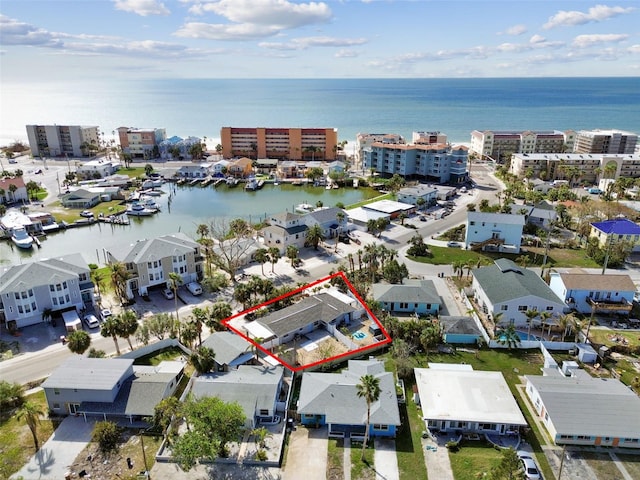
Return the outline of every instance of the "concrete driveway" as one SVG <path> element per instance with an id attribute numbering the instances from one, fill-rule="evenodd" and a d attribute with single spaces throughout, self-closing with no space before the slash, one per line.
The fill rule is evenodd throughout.
<path id="1" fill-rule="evenodd" d="M 10 478 L 18 478 L 22 477 L 26 480 L 57 480 L 64 479 L 67 472 L 75 459 L 86 446 L 90 440 L 94 424 L 91 420 L 86 423 L 82 417 L 66 417 L 49 439 L 21 470 Z"/>
<path id="2" fill-rule="evenodd" d="M 389 439 L 375 438 L 375 444 L 374 461 L 376 476 L 376 480 L 399 480 L 399 474 L 396 451 L 396 443 L 394 439 Z"/>
<path id="3" fill-rule="evenodd" d="M 328 445 L 328 431 L 327 427 L 315 429 L 308 429 L 299 425 L 292 433 L 289 442 L 289 449 L 287 454 L 286 465 L 283 470 L 282 480 L 326 480 Z"/>

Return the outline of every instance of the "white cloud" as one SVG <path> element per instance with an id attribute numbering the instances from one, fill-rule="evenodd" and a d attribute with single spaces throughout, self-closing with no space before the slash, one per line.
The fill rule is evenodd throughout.
<path id="1" fill-rule="evenodd" d="M 522 24 L 518 24 L 510 27 L 505 31 L 506 34 L 516 36 L 521 35 L 527 32 L 527 28 L 526 26 Z"/>
<path id="2" fill-rule="evenodd" d="M 3 45 L 23 45 L 53 47 L 55 48 L 63 46 L 63 42 L 52 33 L 45 30 L 23 22 L 8 17 L 4 15 L 0 15 L 0 35 Z"/>
<path id="3" fill-rule="evenodd" d="M 303 37 L 299 38 L 295 38 L 288 42 L 263 42 L 259 44 L 260 47 L 277 50 L 302 50 L 313 47 L 346 47 L 365 44 L 367 40 L 363 38 L 355 39 L 345 39 L 330 37 Z"/>
<path id="4" fill-rule="evenodd" d="M 215 40 L 249 40 L 267 37 L 275 35 L 280 32 L 278 28 L 271 26 L 248 24 L 213 24 L 198 22 L 191 22 L 185 24 L 173 34 L 179 37 L 195 38 Z"/>
<path id="5" fill-rule="evenodd" d="M 164 4 L 156 0 L 114 0 L 115 5 L 115 9 L 137 14 L 141 16 L 158 15 L 168 15 L 171 13 Z"/>
<path id="6" fill-rule="evenodd" d="M 354 58 L 358 56 L 358 52 L 357 52 L 353 50 L 346 49 L 342 49 L 335 53 L 334 57 L 339 58 Z"/>
<path id="7" fill-rule="evenodd" d="M 627 51 L 631 53 L 636 53 L 640 54 L 640 44 L 635 44 L 637 45 L 633 45 L 628 48 Z"/>
<path id="8" fill-rule="evenodd" d="M 545 38 L 537 34 L 535 34 L 530 38 L 529 43 L 534 44 L 544 43 L 546 40 Z"/>
<path id="9" fill-rule="evenodd" d="M 560 11 L 551 17 L 543 26 L 544 29 L 550 29 L 563 26 L 574 26 L 594 22 L 600 22 L 616 16 L 630 13 L 636 9 L 633 7 L 626 7 L 616 6 L 612 7 L 604 5 L 597 5 L 590 8 L 587 12 L 575 11 Z"/>
<path id="10" fill-rule="evenodd" d="M 605 43 L 617 43 L 625 40 L 629 38 L 629 35 L 625 34 L 588 34 L 576 36 L 572 44 L 572 46 L 580 48 L 588 47 L 593 45 Z"/>
<path id="11" fill-rule="evenodd" d="M 565 46 L 564 42 L 558 41 L 548 41 L 543 37 L 539 35 L 533 35 L 530 39 L 528 43 L 515 44 L 513 43 L 504 43 L 496 47 L 496 51 L 503 53 L 524 52 L 536 49 L 553 48 L 559 48 Z"/>

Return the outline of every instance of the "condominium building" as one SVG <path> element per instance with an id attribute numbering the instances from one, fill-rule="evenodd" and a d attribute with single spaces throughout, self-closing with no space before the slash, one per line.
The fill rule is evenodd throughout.
<path id="1" fill-rule="evenodd" d="M 325 128 L 246 128 L 222 127 L 221 135 L 222 154 L 224 158 L 247 157 L 252 159 L 265 158 L 271 158 L 285 160 L 326 160 L 331 161 L 336 159 L 337 147 L 337 129 Z"/>
<path id="2" fill-rule="evenodd" d="M 364 156 L 364 149 L 371 147 L 372 143 L 395 144 L 406 144 L 404 137 L 398 134 L 394 134 L 358 133 L 356 139 L 356 165 L 362 167 L 362 163 Z"/>
<path id="3" fill-rule="evenodd" d="M 602 178 L 616 179 L 620 176 L 634 178 L 640 178 L 640 155 L 636 154 L 628 155 L 592 154 L 571 153 L 567 154 L 527 154 L 523 153 L 512 155 L 510 166 L 510 173 L 522 177 L 532 174 L 532 178 L 541 178 L 548 181 L 559 180 L 570 180 L 574 185 L 582 183 L 596 183 Z"/>
<path id="4" fill-rule="evenodd" d="M 637 145 L 638 135 L 631 132 L 616 130 L 582 130 L 577 133 L 574 150 L 574 153 L 633 154 Z"/>
<path id="5" fill-rule="evenodd" d="M 120 127 L 117 129 L 119 137 L 120 145 L 123 153 L 128 154 L 135 158 L 155 158 L 160 156 L 159 146 L 166 138 L 166 130 L 163 128 L 140 128 Z"/>
<path id="6" fill-rule="evenodd" d="M 442 133 L 438 131 L 416 131 L 412 133 L 412 143 L 417 144 L 447 144 L 447 135 Z"/>
<path id="7" fill-rule="evenodd" d="M 371 169 L 384 176 L 391 176 L 395 174 L 410 178 L 422 178 L 435 183 L 461 183 L 467 180 L 468 176 L 467 171 L 468 148 L 464 146 L 453 146 L 441 144 L 388 144 L 377 142 L 363 150 L 363 169 Z"/>
<path id="8" fill-rule="evenodd" d="M 64 156 L 79 157 L 89 155 L 89 151 L 84 147 L 87 145 L 99 145 L 99 127 L 95 126 L 59 125 L 27 125 L 26 127 L 29 144 L 33 156 Z"/>
<path id="9" fill-rule="evenodd" d="M 506 154 L 521 153 L 560 153 L 573 150 L 576 133 L 570 130 L 564 132 L 558 131 L 492 131 L 488 130 L 482 131 L 474 130 L 471 134 L 471 143 L 470 152 L 482 157 L 489 156 L 500 162 Z"/>

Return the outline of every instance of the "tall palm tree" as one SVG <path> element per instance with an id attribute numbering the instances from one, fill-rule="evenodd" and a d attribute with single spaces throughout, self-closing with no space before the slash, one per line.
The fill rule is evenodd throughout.
<path id="1" fill-rule="evenodd" d="M 323 235 L 322 227 L 318 224 L 314 224 L 308 229 L 305 243 L 308 245 L 313 246 L 314 250 L 317 250 L 320 243 L 324 238 L 324 233 Z"/>
<path id="2" fill-rule="evenodd" d="M 275 247 L 270 247 L 268 250 L 268 254 L 269 260 L 271 264 L 271 272 L 274 273 L 274 267 L 275 265 L 281 257 L 280 251 L 279 248 Z"/>
<path id="3" fill-rule="evenodd" d="M 39 448 L 39 444 L 37 434 L 37 430 L 40 418 L 44 413 L 40 405 L 30 401 L 26 401 L 17 411 L 15 417 L 19 420 L 25 420 L 31 432 L 33 439 L 36 452 Z"/>
<path id="4" fill-rule="evenodd" d="M 567 314 L 563 314 L 558 317 L 558 324 L 562 331 L 561 341 L 564 342 L 567 335 L 571 332 L 575 330 L 577 326 L 577 318 L 571 313 Z"/>
<path id="5" fill-rule="evenodd" d="M 381 393 L 380 383 L 380 379 L 370 374 L 361 376 L 359 383 L 356 386 L 357 397 L 365 399 L 367 407 L 367 414 L 364 440 L 362 449 L 361 460 L 364 461 L 366 448 L 369 436 L 370 422 L 371 406 L 374 402 L 378 401 Z"/>
<path id="6" fill-rule="evenodd" d="M 268 251 L 266 248 L 260 248 L 255 251 L 255 252 L 253 256 L 256 261 L 261 265 L 262 276 L 264 276 L 264 263 L 265 263 L 269 260 Z"/>
<path id="7" fill-rule="evenodd" d="M 91 341 L 91 337 L 86 331 L 82 330 L 77 330 L 68 335 L 67 340 L 67 345 L 70 351 L 77 354 L 81 355 L 90 347 Z"/>
<path id="8" fill-rule="evenodd" d="M 547 311 L 544 311 L 539 313 L 540 322 L 541 324 L 542 334 L 544 334 L 544 328 L 546 325 L 547 320 L 552 317 L 552 313 Z M 550 336 L 551 327 L 554 323 L 549 323 L 549 331 L 548 335 Z"/>
<path id="9" fill-rule="evenodd" d="M 231 316 L 233 312 L 231 305 L 229 303 L 222 301 L 217 301 L 211 306 L 209 318 L 206 322 L 207 327 L 213 330 L 220 330 L 221 321 Z"/>
<path id="10" fill-rule="evenodd" d="M 177 292 L 178 287 L 183 284 L 183 279 L 178 273 L 174 272 L 169 272 L 169 279 L 166 285 L 173 291 L 174 295 L 175 311 L 176 315 L 176 319 L 179 323 L 178 303 L 178 299 Z"/>
<path id="11" fill-rule="evenodd" d="M 508 348 L 510 350 L 520 345 L 521 340 L 515 328 L 515 324 L 509 324 L 506 328 L 502 330 L 500 335 L 498 339 L 498 343 L 502 345 L 506 345 Z"/>
<path id="12" fill-rule="evenodd" d="M 111 316 L 102 324 L 100 332 L 102 336 L 106 338 L 111 337 L 113 340 L 115 345 L 117 356 L 121 355 L 117 339 L 120 334 L 120 322 L 115 316 Z"/>
<path id="13" fill-rule="evenodd" d="M 115 262 L 110 264 L 111 280 L 116 295 L 119 299 L 123 303 L 127 301 L 127 282 L 130 277 L 130 275 L 126 268 L 125 264 L 121 262 Z"/>
<path id="14" fill-rule="evenodd" d="M 209 372 L 214 369 L 215 363 L 215 352 L 210 348 L 201 346 L 194 352 L 190 355 L 189 359 L 192 364 L 197 372 L 201 374 Z"/>
<path id="15" fill-rule="evenodd" d="M 524 313 L 527 318 L 528 331 L 527 332 L 527 340 L 530 340 L 531 334 L 531 329 L 533 321 L 538 317 L 539 317 L 540 313 L 536 310 L 528 310 Z"/>
<path id="16" fill-rule="evenodd" d="M 131 351 L 133 351 L 133 347 L 130 338 L 131 335 L 134 335 L 138 328 L 138 318 L 136 314 L 133 310 L 126 310 L 117 316 L 120 324 L 120 331 L 119 336 L 126 339 L 130 347 Z"/>
<path id="17" fill-rule="evenodd" d="M 294 245 L 289 245 L 286 249 L 286 257 L 290 260 L 292 268 L 296 268 L 299 251 L 298 247 Z"/>

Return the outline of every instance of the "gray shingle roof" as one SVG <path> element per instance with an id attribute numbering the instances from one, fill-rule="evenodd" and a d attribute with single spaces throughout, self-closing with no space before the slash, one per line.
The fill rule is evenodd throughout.
<path id="1" fill-rule="evenodd" d="M 273 332 L 273 334 L 279 337 L 308 325 L 318 320 L 328 323 L 343 314 L 353 312 L 354 308 L 342 302 L 336 298 L 326 293 L 320 293 L 320 294 L 307 297 L 295 304 L 272 313 L 255 321 Z"/>
<path id="2" fill-rule="evenodd" d="M 245 361 L 248 361 L 253 355 L 250 349 L 252 345 L 240 336 L 230 332 L 217 332 L 212 334 L 203 341 L 203 346 L 210 348 L 215 352 L 215 362 L 221 365 L 235 365 L 236 361 L 242 361 L 243 357 L 247 357 Z"/>
<path id="3" fill-rule="evenodd" d="M 502 258 L 495 261 L 493 265 L 474 269 L 472 273 L 490 301 L 494 304 L 501 303 L 531 295 L 558 304 L 564 304 L 555 294 L 538 274 L 531 270 L 519 267 L 510 260 Z"/>
<path id="4" fill-rule="evenodd" d="M 43 388 L 56 388 L 65 389 L 69 388 L 93 390 L 111 390 L 133 365 L 133 359 L 111 359 L 89 358 L 77 355 L 74 355 L 57 368 L 53 372 L 45 381 L 42 385 Z"/>
<path id="5" fill-rule="evenodd" d="M 454 334 L 477 335 L 481 334 L 480 330 L 471 317 L 455 316 L 440 316 L 439 321 L 443 328 L 444 334 Z"/>
<path id="6" fill-rule="evenodd" d="M 338 223 L 337 218 L 337 213 L 341 211 L 346 219 L 346 212 L 342 209 L 335 207 L 331 207 L 314 211 L 309 213 L 305 215 L 303 221 L 307 222 L 306 221 L 311 219 L 318 223 L 322 225 L 329 223 Z"/>
<path id="7" fill-rule="evenodd" d="M 401 425 L 393 374 L 384 370 L 384 364 L 377 360 L 360 361 L 356 360 L 349 360 L 347 369 L 340 373 L 303 373 L 297 413 L 313 415 L 326 415 L 326 423 L 346 425 L 362 425 L 366 423 L 367 411 L 365 399 L 358 397 L 356 387 L 363 375 L 370 374 L 379 379 L 381 392 L 378 400 L 372 404 L 370 421 L 377 424 L 392 425 Z"/>
<path id="8" fill-rule="evenodd" d="M 139 241 L 134 244 L 127 247 L 119 247 L 118 249 L 110 250 L 110 254 L 119 260 L 125 263 L 133 263 L 137 264 L 159 259 L 173 256 L 177 254 L 185 254 L 193 251 L 200 245 L 182 233 L 176 233 L 171 235 L 167 235 L 146 240 Z"/>
<path id="9" fill-rule="evenodd" d="M 293 235 L 304 232 L 308 229 L 307 225 L 299 225 L 288 228 L 286 228 L 276 225 L 271 225 L 262 229 L 263 234 L 270 233 L 274 234 L 277 236 Z"/>
<path id="10" fill-rule="evenodd" d="M 80 254 L 75 254 L 57 258 L 53 258 L 26 264 L 10 266 L 4 269 L 0 269 L 0 293 L 19 291 L 23 291 L 27 289 L 50 284 L 53 279 L 57 283 L 74 279 L 78 279 L 79 273 L 89 273 L 89 269 L 86 263 Z"/>
<path id="11" fill-rule="evenodd" d="M 290 212 L 286 211 L 288 212 L 281 212 L 270 216 L 272 218 L 282 222 L 289 222 L 294 220 L 299 219 L 303 216 L 302 215 L 295 213 Z"/>
<path id="12" fill-rule="evenodd" d="M 238 402 L 248 418 L 252 419 L 261 409 L 273 409 L 279 393 L 278 389 L 283 376 L 284 370 L 282 366 L 254 366 L 240 365 L 238 369 L 223 373 L 202 375 L 195 380 L 192 389 L 193 395 L 197 398 L 205 396 L 215 396 L 226 402 Z"/>
<path id="13" fill-rule="evenodd" d="M 552 376 L 526 376 L 527 380 L 533 384 L 538 391 L 558 434 L 574 435 L 606 436 L 624 438 L 638 438 L 640 434 L 640 398 L 631 390 L 616 379 L 594 378 L 585 372 L 574 377 Z"/>
<path id="14" fill-rule="evenodd" d="M 417 303 L 440 304 L 441 300 L 432 280 L 426 280 L 406 279 L 403 284 L 389 284 L 377 283 L 372 286 L 374 299 L 380 302 L 400 302 Z"/>

